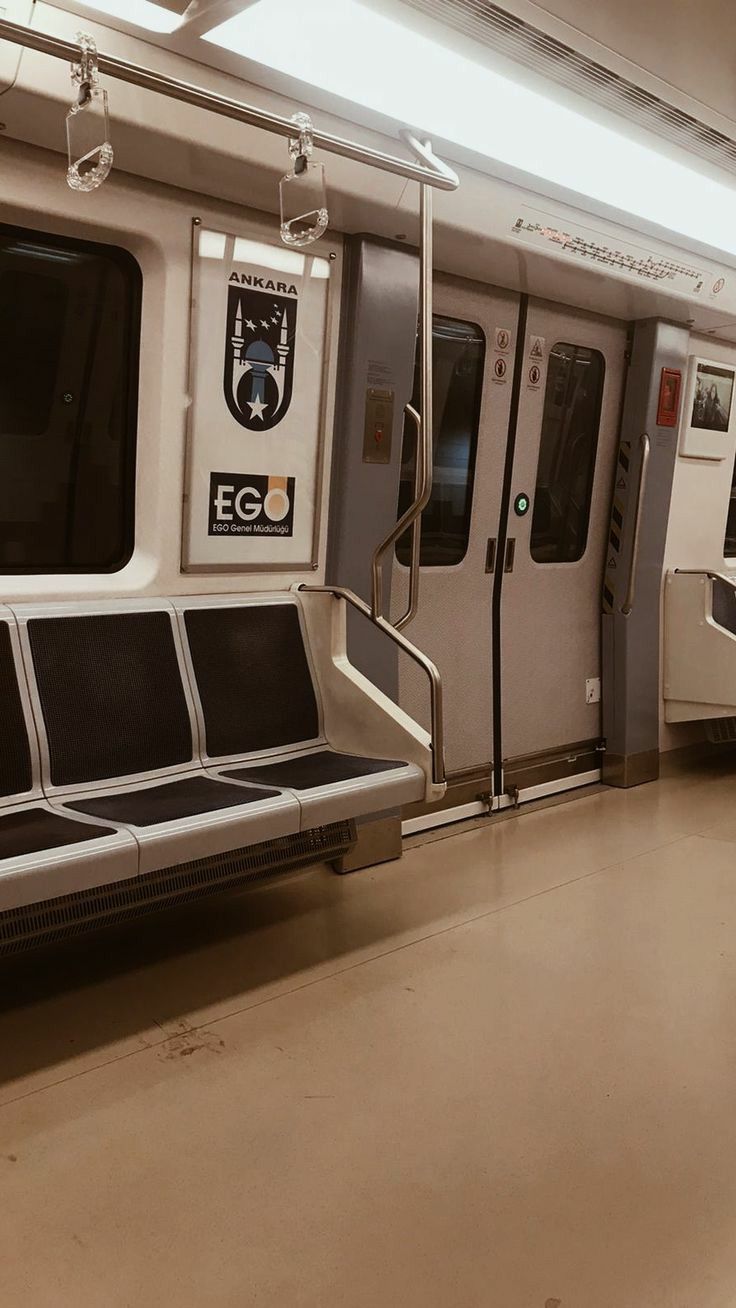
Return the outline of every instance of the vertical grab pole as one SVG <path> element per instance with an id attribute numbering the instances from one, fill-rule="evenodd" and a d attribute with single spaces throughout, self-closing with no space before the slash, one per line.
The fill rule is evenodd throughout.
<path id="1" fill-rule="evenodd" d="M 419 310 L 420 392 L 420 437 L 422 448 L 423 477 L 420 494 L 421 508 L 412 524 L 409 599 L 407 611 L 394 624 L 399 631 L 416 616 L 419 599 L 421 544 L 421 511 L 430 500 L 433 477 L 433 420 L 432 403 L 433 381 L 432 337 L 433 319 L 433 214 L 431 189 L 423 182 L 420 186 L 420 299 Z M 419 468 L 420 454 L 418 449 L 416 459 Z"/>
<path id="2" fill-rule="evenodd" d="M 373 619 L 383 618 L 383 560 L 385 553 L 408 528 L 412 528 L 409 603 L 406 612 L 392 625 L 399 631 L 414 617 L 418 606 L 421 539 L 421 515 L 431 496 L 433 473 L 432 357 L 433 297 L 433 213 L 431 188 L 422 181 L 420 185 L 420 282 L 418 335 L 420 370 L 420 415 L 408 404 L 405 410 L 417 426 L 418 445 L 416 461 L 415 499 L 384 539 L 377 546 L 372 557 L 372 596 L 371 611 Z M 433 159 L 430 141 L 420 141 L 409 132 L 401 132 L 418 158 Z"/>

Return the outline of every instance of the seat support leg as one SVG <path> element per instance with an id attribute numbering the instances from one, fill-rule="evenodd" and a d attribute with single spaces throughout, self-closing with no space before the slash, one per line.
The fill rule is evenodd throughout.
<path id="1" fill-rule="evenodd" d="M 333 869 L 340 874 L 345 874 L 384 862 L 399 859 L 402 853 L 401 816 L 397 809 L 390 812 L 356 819 L 357 841 L 353 848 L 340 858 L 333 861 Z"/>

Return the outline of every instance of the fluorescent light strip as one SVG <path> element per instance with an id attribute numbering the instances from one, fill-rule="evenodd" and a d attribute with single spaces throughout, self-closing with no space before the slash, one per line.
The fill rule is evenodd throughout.
<path id="1" fill-rule="evenodd" d="M 82 0 L 83 4 L 92 11 L 123 20 L 160 34 L 170 34 L 180 26 L 183 17 L 147 0 Z"/>
<path id="2" fill-rule="evenodd" d="M 380 112 L 561 187 L 730 254 L 736 254 L 736 190 L 633 139 L 457 53 L 354 0 L 267 0 L 261 0 L 206 34 L 203 39 L 341 97 Z"/>
<path id="3" fill-rule="evenodd" d="M 328 259 L 323 256 L 302 253 L 279 246 L 257 242 L 246 238 L 236 237 L 234 244 L 233 259 L 237 262 L 260 265 L 287 274 L 303 276 L 306 268 L 310 277 L 318 279 L 329 279 L 330 269 Z"/>
<path id="4" fill-rule="evenodd" d="M 200 228 L 199 235 L 198 250 L 200 258 L 223 260 L 226 252 L 227 237 L 225 233 Z"/>
<path id="5" fill-rule="evenodd" d="M 300 252 L 266 244 L 248 239 L 237 237 L 234 243 L 234 261 L 250 264 L 259 264 L 283 273 L 299 276 L 303 275 L 305 262 L 305 256 Z"/>
<path id="6" fill-rule="evenodd" d="M 271 244 L 267 244 L 236 236 L 233 248 L 233 261 L 258 265 L 286 274 L 303 276 L 306 267 L 311 278 L 327 280 L 330 275 L 330 265 L 327 258 L 313 254 L 308 255 Z M 227 248 L 227 235 L 222 232 L 201 228 L 199 234 L 198 251 L 201 258 L 224 260 Z"/>

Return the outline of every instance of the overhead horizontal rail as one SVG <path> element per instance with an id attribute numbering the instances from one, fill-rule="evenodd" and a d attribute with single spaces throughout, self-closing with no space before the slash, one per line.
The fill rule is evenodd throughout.
<path id="1" fill-rule="evenodd" d="M 217 93 L 120 58 L 98 52 L 97 65 L 100 72 L 121 81 L 249 126 L 253 126 L 284 137 L 295 137 L 296 128 L 291 119 Z M 369 146 L 355 143 L 315 127 L 312 134 L 314 146 L 392 174 L 443 190 L 454 191 L 460 182 L 454 171 L 438 158 L 424 141 L 419 142 L 407 132 L 405 139 L 421 163 L 405 160 Z M 79 48 L 77 44 L 29 27 L 2 19 L 0 23 L 0 39 L 70 63 L 79 62 Z"/>

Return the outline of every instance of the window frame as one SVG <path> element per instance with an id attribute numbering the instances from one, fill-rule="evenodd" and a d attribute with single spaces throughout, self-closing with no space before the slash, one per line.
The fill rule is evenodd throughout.
<path id="1" fill-rule="evenodd" d="M 0 238 L 32 241 L 51 250 L 82 253 L 108 259 L 119 266 L 124 278 L 129 299 L 124 350 L 127 365 L 123 397 L 125 412 L 123 432 L 124 452 L 121 480 L 122 515 L 121 552 L 119 559 L 105 566 L 76 566 L 65 564 L 40 568 L 0 563 L 0 576 L 85 576 L 110 575 L 123 571 L 134 554 L 137 498 L 138 409 L 139 405 L 143 278 L 142 268 L 133 253 L 124 247 L 24 226 L 0 222 Z"/>

